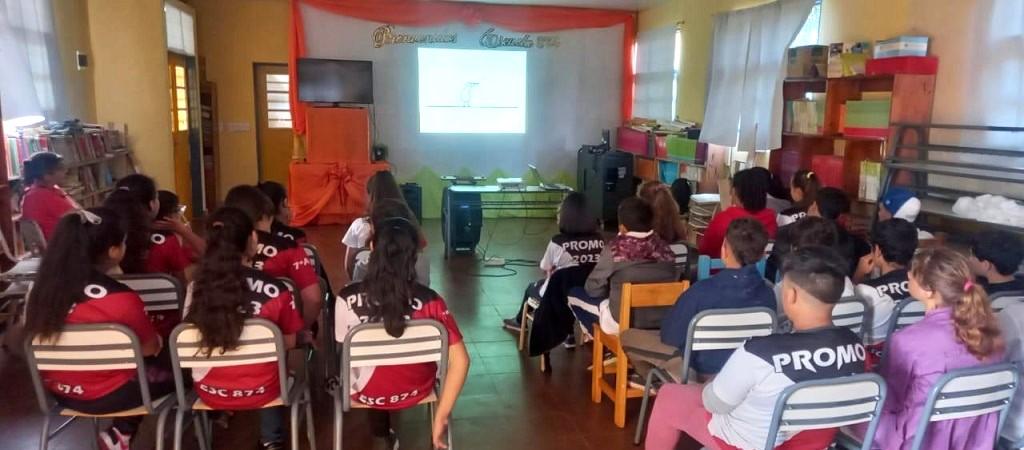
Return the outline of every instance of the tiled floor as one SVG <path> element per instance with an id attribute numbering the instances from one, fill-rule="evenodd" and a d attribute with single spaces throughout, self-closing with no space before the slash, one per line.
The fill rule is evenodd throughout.
<path id="1" fill-rule="evenodd" d="M 454 412 L 454 441 L 456 448 L 472 450 L 620 449 L 636 448 L 630 444 L 639 401 L 632 401 L 629 410 L 630 426 L 620 430 L 613 425 L 611 404 L 606 400 L 600 405 L 590 402 L 589 346 L 573 351 L 558 349 L 553 354 L 553 371 L 549 374 L 539 373 L 539 360 L 524 357 L 517 352 L 514 336 L 500 328 L 501 318 L 510 316 L 518 308 L 524 286 L 541 275 L 537 268 L 515 267 L 517 274 L 502 269 L 484 268 L 469 255 L 443 260 L 438 220 L 425 222 L 430 248 L 432 287 L 443 295 L 461 327 L 472 359 L 470 376 Z M 0 390 L 0 449 L 36 449 L 41 418 L 23 361 L 0 353 L 0 379 L 6 388 Z M 549 220 L 509 220 L 486 223 L 480 248 L 487 248 L 488 255 L 535 260 L 539 258 L 555 227 Z M 344 284 L 340 238 L 344 228 L 335 225 L 309 229 L 310 238 L 319 248 L 335 288 Z M 240 413 L 234 418 L 229 429 L 214 431 L 215 449 L 256 449 L 257 425 L 254 414 Z M 430 449 L 426 409 L 403 411 L 399 424 L 402 449 Z M 314 390 L 318 448 L 331 449 L 331 413 L 329 397 L 320 390 Z M 369 434 L 362 411 L 345 415 L 345 449 L 369 449 Z M 74 425 L 53 442 L 50 449 L 89 449 L 89 428 L 83 423 Z M 153 449 L 152 421 L 148 419 L 133 448 Z M 188 449 L 196 448 L 194 439 L 186 438 Z"/>

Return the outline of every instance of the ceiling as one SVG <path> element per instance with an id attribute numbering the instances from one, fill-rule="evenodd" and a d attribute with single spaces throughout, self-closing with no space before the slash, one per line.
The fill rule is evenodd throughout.
<path id="1" fill-rule="evenodd" d="M 590 8 L 619 9 L 635 11 L 646 9 L 665 0 L 451 0 L 465 2 L 469 1 L 481 3 L 533 5 L 564 6 Z"/>

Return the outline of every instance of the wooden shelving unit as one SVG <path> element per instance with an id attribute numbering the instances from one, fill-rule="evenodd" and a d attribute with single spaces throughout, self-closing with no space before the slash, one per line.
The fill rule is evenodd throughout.
<path id="1" fill-rule="evenodd" d="M 212 211 L 216 209 L 218 197 L 217 188 L 218 182 L 217 171 L 217 165 L 219 149 L 218 134 L 217 87 L 214 82 L 202 81 L 200 85 L 200 99 L 202 143 L 203 173 L 203 179 L 205 194 L 206 211 Z M 205 80 L 205 69 L 202 76 Z M 205 64 L 201 63 L 201 67 L 205 67 Z"/>
<path id="2" fill-rule="evenodd" d="M 783 86 L 783 101 L 803 100 L 808 93 L 825 93 L 824 121 L 821 135 L 786 132 L 782 133 L 782 148 L 771 151 L 770 170 L 788 185 L 793 173 L 801 169 L 810 169 L 814 155 L 830 155 L 842 158 L 843 166 L 842 188 L 853 199 L 858 199 L 860 179 L 860 163 L 865 160 L 879 162 L 893 156 L 916 157 L 911 148 L 912 142 L 906 142 L 899 155 L 892 154 L 887 150 L 889 142 L 895 140 L 896 122 L 930 123 L 934 95 L 935 75 L 919 75 L 899 74 L 895 75 L 860 76 L 839 78 L 798 78 L 785 80 Z M 861 100 L 864 92 L 891 92 L 890 129 L 888 138 L 845 136 L 840 133 L 841 107 L 849 100 Z"/>

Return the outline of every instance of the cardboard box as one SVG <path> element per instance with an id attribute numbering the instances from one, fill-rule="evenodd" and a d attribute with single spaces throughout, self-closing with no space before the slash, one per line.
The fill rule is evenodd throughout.
<path id="1" fill-rule="evenodd" d="M 863 161 L 860 163 L 859 184 L 859 199 L 863 201 L 876 202 L 878 198 L 879 194 L 881 178 L 881 163 L 873 161 Z"/>
<path id="2" fill-rule="evenodd" d="M 786 102 L 784 114 L 784 130 L 789 132 L 805 134 L 821 134 L 823 130 L 825 103 L 821 101 L 795 100 Z"/>
<path id="3" fill-rule="evenodd" d="M 938 60 L 936 57 L 919 56 L 907 56 L 905 57 L 894 57 L 869 60 L 866 65 L 866 74 L 871 75 L 894 74 L 909 74 L 932 75 L 937 74 Z"/>
<path id="4" fill-rule="evenodd" d="M 787 55 L 787 77 L 792 78 L 821 78 L 825 76 L 827 72 L 828 46 L 818 45 L 808 45 L 789 49 Z"/>
<path id="5" fill-rule="evenodd" d="M 671 158 L 687 160 L 693 161 L 697 159 L 697 147 L 698 141 L 675 135 L 669 135 L 666 139 L 666 144 L 667 156 Z"/>
<path id="6" fill-rule="evenodd" d="M 856 73 L 845 73 L 842 60 L 842 55 L 864 55 L 852 61 L 860 60 L 863 61 L 870 58 L 872 53 L 872 44 L 869 42 L 842 42 L 829 44 L 827 75 L 828 78 L 836 78 L 846 76 L 850 76 L 864 73 L 863 71 Z"/>
<path id="7" fill-rule="evenodd" d="M 928 51 L 929 37 L 923 36 L 904 35 L 893 38 L 876 42 L 874 52 L 874 58 L 878 59 L 894 57 L 909 56 L 927 56 Z"/>

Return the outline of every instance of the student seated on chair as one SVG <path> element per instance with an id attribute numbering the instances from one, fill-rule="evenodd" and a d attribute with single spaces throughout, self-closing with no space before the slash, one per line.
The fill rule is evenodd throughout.
<path id="1" fill-rule="evenodd" d="M 879 220 L 884 221 L 893 218 L 902 219 L 914 224 L 921 210 L 921 201 L 915 196 L 913 192 L 905 188 L 891 187 L 886 192 L 880 201 L 878 213 Z M 926 231 L 918 229 L 918 239 L 923 240 L 934 239 L 933 235 Z"/>
<path id="2" fill-rule="evenodd" d="M 999 321 L 993 313 L 984 290 L 975 283 L 966 257 L 947 249 L 925 249 L 914 257 L 909 280 L 910 294 L 925 305 L 926 314 L 923 319 L 894 333 L 891 337 L 879 373 L 886 381 L 887 395 L 873 443 L 872 448 L 890 450 L 907 448 L 914 440 L 918 422 L 926 399 L 938 378 L 948 371 L 1001 362 L 1004 354 L 1004 343 L 1000 334 Z M 973 450 L 992 449 L 999 418 L 997 412 L 981 416 L 930 423 L 922 448 L 930 450 Z"/>
<path id="3" fill-rule="evenodd" d="M 223 207 L 207 218 L 208 249 L 201 262 L 194 282 L 190 287 L 185 321 L 196 326 L 202 336 L 199 353 L 207 355 L 238 346 L 245 320 L 251 317 L 267 319 L 280 328 L 287 348 L 294 348 L 298 340 L 309 340 L 309 333 L 299 334 L 304 325 L 289 289 L 273 276 L 245 265 L 256 256 L 258 243 L 257 232 L 247 214 L 237 208 Z M 202 401 L 213 409 L 224 410 L 260 409 L 260 449 L 285 449 L 284 407 L 258 409 L 281 396 L 278 362 L 272 362 L 206 369 L 193 369 L 194 389 Z M 242 392 L 242 396 L 226 395 L 222 392 Z"/>
<path id="4" fill-rule="evenodd" d="M 205 240 L 192 231 L 183 214 L 184 210 L 177 195 L 170 191 L 158 190 L 159 209 L 153 223 L 154 232 L 151 237 L 150 255 L 147 259 L 147 269 L 154 273 L 168 273 L 187 283 L 192 277 L 192 271 L 197 260 L 205 251 Z"/>
<path id="5" fill-rule="evenodd" d="M 680 214 L 680 210 L 669 186 L 659 181 L 645 181 L 638 189 L 637 195 L 651 206 L 653 215 L 652 227 L 657 235 L 667 242 L 675 255 L 677 264 L 687 260 L 689 249 L 685 242 L 687 234 L 687 227 Z"/>
<path id="6" fill-rule="evenodd" d="M 383 170 L 377 172 L 369 178 L 366 185 L 367 195 L 366 210 L 364 216 L 356 218 L 350 225 L 342 239 L 342 243 L 345 248 L 344 258 L 346 274 L 352 276 L 357 261 L 357 257 L 366 258 L 370 253 L 365 252 L 370 240 L 370 217 L 376 202 L 387 199 L 392 199 L 405 202 L 399 185 L 390 171 Z"/>
<path id="7" fill-rule="evenodd" d="M 813 171 L 805 170 L 799 170 L 792 176 L 790 187 L 790 196 L 794 203 L 791 207 L 779 212 L 777 221 L 781 232 L 781 227 L 795 222 L 807 216 L 807 211 L 814 202 L 816 197 L 817 191 L 821 188 L 819 180 Z"/>
<path id="8" fill-rule="evenodd" d="M 838 245 L 837 225 L 832 222 L 822 218 L 809 216 L 801 219 L 779 231 L 785 230 L 788 236 L 785 245 L 776 244 L 773 248 L 772 254 L 769 258 L 769 262 L 784 261 L 785 257 L 793 251 L 800 248 L 810 246 L 822 246 L 836 249 Z M 843 298 L 855 296 L 855 287 L 850 277 L 846 276 L 844 280 Z M 781 300 L 781 284 L 776 284 L 776 296 Z"/>
<path id="9" fill-rule="evenodd" d="M 350 329 L 362 323 L 383 323 L 388 334 L 394 337 L 403 336 L 408 320 L 431 319 L 439 322 L 447 328 L 449 344 L 449 364 L 432 426 L 432 437 L 435 448 L 448 448 L 443 438 L 450 414 L 467 376 L 469 365 L 469 357 L 456 322 L 440 295 L 416 281 L 415 267 L 420 248 L 420 234 L 416 224 L 403 217 L 388 217 L 372 223 L 372 251 L 366 276 L 363 281 L 350 284 L 339 292 L 335 311 L 336 340 L 343 343 Z M 372 406 L 371 429 L 376 440 L 374 448 L 398 448 L 397 435 L 391 428 L 390 411 L 401 410 L 416 405 L 434 391 L 437 368 L 436 363 L 420 363 L 397 366 L 353 369 L 351 380 L 352 402 Z"/>
<path id="10" fill-rule="evenodd" d="M 982 282 L 982 286 L 990 296 L 997 293 L 1015 291 L 1024 291 L 1024 279 L 1016 275 L 1024 258 L 1024 246 L 1018 236 L 1007 231 L 999 230 L 980 232 L 974 239 L 971 249 L 970 265 L 975 276 Z"/>
<path id="11" fill-rule="evenodd" d="M 771 418 L 778 397 L 784 389 L 798 382 L 847 376 L 863 372 L 865 349 L 855 334 L 849 329 L 833 326 L 831 316 L 832 308 L 841 296 L 845 274 L 843 262 L 833 250 L 823 247 L 806 247 L 794 251 L 783 263 L 783 309 L 793 322 L 793 332 L 753 338 L 734 351 L 715 378 L 707 384 L 665 384 L 659 391 L 649 423 L 645 449 L 650 450 L 673 450 L 683 432 L 710 449 L 762 449 L 767 439 Z M 780 449 L 821 449 L 830 446 L 836 429 L 823 429 L 795 433 L 779 432 Z"/>
<path id="12" fill-rule="evenodd" d="M 815 201 L 808 208 L 808 216 L 824 218 L 834 224 L 838 235 L 838 244 L 837 250 L 842 257 L 848 261 L 848 276 L 852 276 L 856 270 L 858 260 L 871 252 L 871 247 L 865 240 L 850 233 L 843 223 L 843 215 L 850 212 L 850 201 L 844 192 L 836 188 L 830 187 L 820 188 L 815 197 Z M 779 234 L 776 240 L 776 246 L 786 246 L 785 242 L 792 237 L 786 230 L 787 226 L 779 229 Z"/>
<path id="13" fill-rule="evenodd" d="M 854 278 L 856 295 L 866 301 L 873 322 L 865 328 L 865 341 L 868 345 L 869 354 L 869 367 L 873 366 L 880 354 L 889 329 L 895 307 L 903 300 L 912 297 L 909 291 L 908 272 L 909 265 L 917 249 L 917 229 L 910 223 L 902 219 L 891 219 L 877 223 L 872 232 L 872 252 L 860 259 Z"/>
<path id="14" fill-rule="evenodd" d="M 65 215 L 58 223 L 39 268 L 38 276 L 27 302 L 25 330 L 28 336 L 35 336 L 45 341 L 58 338 L 65 325 L 113 323 L 127 326 L 138 337 L 143 356 L 152 357 L 161 352 L 163 342 L 147 315 L 141 298 L 128 287 L 106 275 L 124 258 L 126 232 L 121 226 L 119 218 L 111 209 L 94 208 Z M 140 407 L 143 403 L 135 368 L 91 371 L 41 371 L 43 382 L 61 406 L 89 414 L 106 414 Z M 114 418 L 112 427 L 101 432 L 97 438 L 99 446 L 103 450 L 126 449 L 144 416 Z M 151 397 L 154 401 L 174 391 L 174 383 L 165 372 L 150 370 L 151 375 L 160 375 L 160 379 L 148 379 Z"/>
<path id="15" fill-rule="evenodd" d="M 264 181 L 255 186 L 266 195 L 271 201 L 274 206 L 274 219 L 271 225 L 271 233 L 276 236 L 286 238 L 295 241 L 300 244 L 307 242 L 306 233 L 302 230 L 289 225 L 292 218 L 292 213 L 288 200 L 287 191 L 283 185 L 274 181 Z"/>
<path id="16" fill-rule="evenodd" d="M 66 178 L 67 170 L 60 155 L 52 152 L 39 152 L 24 161 L 23 179 L 26 189 L 22 197 L 21 204 L 22 216 L 37 223 L 45 239 L 50 240 L 58 223 L 65 213 L 81 208 L 60 186 Z"/>
<path id="17" fill-rule="evenodd" d="M 588 212 L 585 195 L 578 192 L 570 192 L 563 200 L 559 207 L 557 219 L 559 232 L 551 238 L 539 263 L 544 278 L 528 285 L 523 296 L 522 305 L 514 317 L 503 320 L 503 328 L 518 332 L 521 327 L 522 312 L 528 298 L 541 299 L 551 276 L 556 270 L 579 265 L 591 265 L 596 264 L 605 245 L 603 238 L 598 230 L 598 221 Z"/>
<path id="18" fill-rule="evenodd" d="M 764 307 L 775 310 L 776 302 L 773 292 L 764 281 L 755 265 L 762 257 L 767 241 L 767 234 L 759 222 L 751 218 L 739 218 L 730 223 L 723 246 L 722 252 L 725 268 L 709 279 L 697 282 L 680 296 L 668 315 L 663 319 L 660 332 L 653 330 L 629 329 L 621 334 L 622 345 L 632 363 L 644 362 L 666 370 L 677 380 L 682 380 L 682 357 L 691 320 L 700 313 L 709 310 L 733 308 Z M 690 366 L 699 374 L 717 374 L 733 350 L 715 350 L 711 351 L 694 352 Z"/>
<path id="19" fill-rule="evenodd" d="M 699 243 L 699 253 L 714 258 L 721 258 L 721 248 L 729 223 L 737 218 L 744 217 L 752 217 L 762 223 L 770 239 L 775 239 L 777 227 L 776 211 L 766 207 L 769 185 L 769 179 L 759 174 L 764 172 L 748 169 L 737 172 L 733 177 L 731 194 L 733 201 L 733 206 L 715 215 L 709 224 L 702 239 Z"/>
<path id="20" fill-rule="evenodd" d="M 255 227 L 258 240 L 256 253 L 251 260 L 252 267 L 276 278 L 284 277 L 294 282 L 302 302 L 302 315 L 307 327 L 317 320 L 323 298 L 323 295 L 313 263 L 302 247 L 292 240 L 274 235 L 270 232 L 273 219 L 273 205 L 269 198 L 254 186 L 240 185 L 229 190 L 224 202 L 224 206 L 239 209 L 247 215 Z"/>
<path id="21" fill-rule="evenodd" d="M 1017 303 L 1006 308 L 997 315 L 1000 321 L 1000 328 L 1004 336 L 1006 348 L 1007 361 L 1015 364 L 1019 367 L 1024 367 L 1024 303 Z M 1024 438 L 1024 383 L 1018 383 L 1017 392 L 1013 399 L 1007 418 L 1001 433 L 1002 438 L 1012 443 L 1021 442 Z"/>
<path id="22" fill-rule="evenodd" d="M 658 236 L 652 228 L 653 212 L 647 203 L 636 197 L 623 199 L 618 208 L 619 234 L 606 245 L 599 258 L 597 264 L 589 275 L 583 288 L 571 289 L 568 300 L 574 314 L 587 334 L 593 333 L 593 324 L 599 323 L 604 333 L 618 335 L 621 292 L 622 284 L 627 282 L 642 283 L 675 281 L 678 277 L 674 264 L 675 256 L 667 243 Z M 633 327 L 644 328 L 657 328 L 664 313 L 643 315 L 644 311 L 637 311 L 633 318 Z"/>
<path id="23" fill-rule="evenodd" d="M 370 223 L 368 227 L 371 240 L 373 235 L 372 223 L 380 223 L 383 219 L 397 217 L 404 218 L 416 227 L 420 236 L 420 243 L 419 256 L 416 260 L 416 281 L 425 286 L 430 286 L 430 268 L 429 257 L 423 256 L 426 249 L 426 240 L 423 236 L 423 232 L 412 211 L 404 201 L 395 199 L 383 199 L 375 203 L 369 217 Z M 370 252 L 366 251 L 366 258 L 357 260 L 351 274 L 351 282 L 363 281 L 367 272 Z"/>

